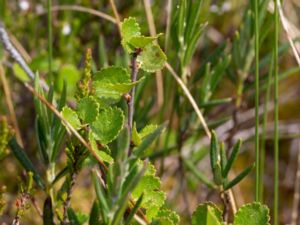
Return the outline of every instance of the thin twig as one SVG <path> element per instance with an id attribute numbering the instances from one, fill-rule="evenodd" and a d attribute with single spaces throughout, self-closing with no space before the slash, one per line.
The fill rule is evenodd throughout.
<path id="1" fill-rule="evenodd" d="M 144 0 L 144 6 L 146 14 L 148 24 L 150 33 L 151 36 L 154 37 L 157 35 L 155 25 L 151 8 L 150 1 L 148 0 Z M 158 103 L 158 107 L 162 106 L 164 99 L 164 98 L 163 79 L 161 70 L 157 70 L 159 71 L 156 71 L 156 83 L 157 89 Z M 157 40 L 154 41 L 157 43 Z"/>
<path id="2" fill-rule="evenodd" d="M 76 11 L 86 13 L 88 13 L 95 16 L 100 17 L 113 23 L 116 23 L 116 19 L 113 17 L 109 15 L 94 9 L 88 8 L 82 6 L 74 5 L 55 5 L 57 6 L 53 6 L 51 11 L 65 11 L 63 10 Z"/>
<path id="3" fill-rule="evenodd" d="M 24 86 L 35 96 L 45 105 L 58 117 L 71 132 L 90 152 L 96 159 L 103 168 L 107 171 L 108 169 L 107 167 L 98 155 L 97 153 L 85 140 L 77 131 L 61 114 L 54 106 L 45 99 L 42 95 L 35 91 L 33 87 L 29 84 L 28 83 L 24 83 Z"/>
<path id="4" fill-rule="evenodd" d="M 1 81 L 3 85 L 3 87 L 5 98 L 6 103 L 10 116 L 16 134 L 16 138 L 20 146 L 24 146 L 23 143 L 22 139 L 21 134 L 17 120 L 16 114 L 14 109 L 13 102 L 9 85 L 5 75 L 4 69 L 1 63 L 0 65 L 0 73 Z"/>
<path id="5" fill-rule="evenodd" d="M 118 27 L 119 33 L 121 33 L 121 20 L 117 9 L 115 4 L 114 0 L 109 0 L 110 2 L 110 4 L 112 8 L 116 22 L 116 23 Z"/>
<path id="6" fill-rule="evenodd" d="M 278 10 L 281 22 L 284 29 L 287 35 L 288 40 L 293 51 L 294 56 L 298 64 L 299 67 L 300 65 L 300 57 L 296 47 L 293 41 L 293 39 L 290 34 L 290 26 L 289 22 L 284 15 L 284 13 L 281 4 L 280 0 L 276 0 Z"/>
<path id="7" fill-rule="evenodd" d="M 211 138 L 211 133 L 203 116 L 196 102 L 188 89 L 184 83 L 176 73 L 169 63 L 166 63 L 166 67 L 176 81 L 181 87 L 183 89 L 184 93 L 188 99 L 195 111 L 205 131 L 207 136 L 210 138 Z"/>

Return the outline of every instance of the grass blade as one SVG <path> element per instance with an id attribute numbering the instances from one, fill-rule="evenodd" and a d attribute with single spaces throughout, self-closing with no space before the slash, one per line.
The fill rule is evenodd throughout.
<path id="1" fill-rule="evenodd" d="M 44 189 L 45 187 L 44 183 L 41 177 L 31 161 L 30 160 L 24 150 L 20 147 L 15 138 L 14 136 L 9 142 L 9 146 L 12 151 L 12 152 L 16 158 L 27 172 L 31 171 L 33 173 L 33 177 L 38 186 Z"/>
<path id="2" fill-rule="evenodd" d="M 252 165 L 247 168 L 231 181 L 228 183 L 224 185 L 224 190 L 227 190 L 231 188 L 237 184 L 245 177 L 250 173 L 254 166 L 255 165 Z"/>

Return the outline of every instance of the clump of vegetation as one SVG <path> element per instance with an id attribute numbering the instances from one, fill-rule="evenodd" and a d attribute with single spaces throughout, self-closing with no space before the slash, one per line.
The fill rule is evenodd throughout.
<path id="1" fill-rule="evenodd" d="M 107 225 L 152 224 L 175 225 L 179 224 L 210 225 L 232 224 L 237 225 L 261 225 L 289 223 L 296 225 L 298 216 L 300 178 L 295 175 L 294 195 L 281 199 L 279 193 L 289 190 L 285 182 L 279 179 L 288 157 L 280 152 L 279 141 L 287 140 L 293 143 L 297 140 L 297 132 L 287 134 L 279 130 L 280 126 L 290 126 L 279 120 L 279 108 L 285 101 L 279 99 L 279 81 L 288 83 L 300 69 L 290 63 L 283 67 L 279 64 L 289 61 L 291 57 L 299 58 L 294 33 L 286 28 L 288 21 L 285 17 L 280 1 L 257 0 L 247 3 L 232 1 L 193 1 L 183 0 L 153 1 L 104 1 L 98 2 L 76 1 L 47 1 L 47 4 L 22 0 L 17 3 L 5 0 L 0 2 L 0 74 L 3 93 L 0 97 L 0 161 L 2 165 L 0 197 L 0 213 L 5 223 L 55 225 L 103 224 Z M 281 20 L 289 42 L 279 40 Z M 298 163 L 286 172 L 296 174 L 300 167 L 300 153 Z M 294 55 L 287 55 L 290 45 Z M 27 19 L 21 20 L 15 11 Z M 291 217 L 282 215 L 291 211 Z M 19 177 L 17 182 L 12 181 L 14 177 Z"/>

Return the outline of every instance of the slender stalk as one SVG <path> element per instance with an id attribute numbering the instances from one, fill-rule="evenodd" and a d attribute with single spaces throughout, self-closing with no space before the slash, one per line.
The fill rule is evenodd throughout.
<path id="1" fill-rule="evenodd" d="M 128 106 L 128 119 L 127 124 L 128 134 L 131 141 L 132 131 L 133 120 L 134 110 L 134 105 L 135 91 L 135 87 L 133 87 L 129 93 L 129 98 L 127 102 Z M 134 82 L 137 80 L 138 69 L 137 60 L 138 53 L 136 52 L 134 53 L 133 53 L 131 61 L 131 81 Z M 129 157 L 131 154 L 132 148 L 130 143 L 130 145 L 127 153 Z"/>
<path id="2" fill-rule="evenodd" d="M 48 22 L 48 74 L 51 79 L 52 73 L 52 62 L 53 52 L 53 48 L 52 43 L 53 45 L 52 36 L 53 34 L 52 29 L 52 8 L 52 0 L 48 0 L 47 2 L 47 6 Z"/>
<path id="3" fill-rule="evenodd" d="M 278 99 L 279 95 L 278 86 L 278 51 L 279 29 L 279 17 L 278 6 L 276 2 L 276 0 L 274 0 L 274 23 L 275 21 L 274 44 L 274 161 L 275 159 L 274 166 L 274 207 L 273 211 L 274 225 L 278 225 L 279 223 L 278 219 L 279 197 L 279 129 L 278 122 L 279 118 L 278 115 L 279 110 Z"/>
<path id="4" fill-rule="evenodd" d="M 259 165 L 260 167 L 259 150 L 259 11 L 258 13 L 259 1 L 255 0 L 254 6 L 255 16 L 255 158 L 256 178 L 255 199 L 256 201 L 260 201 L 259 195 L 260 181 L 260 170 Z"/>
<path id="5" fill-rule="evenodd" d="M 56 5 L 52 7 L 51 11 L 68 11 L 66 10 L 81 12 L 86 13 L 100 17 L 113 23 L 117 23 L 116 22 L 115 18 L 111 16 L 97 10 L 92 9 L 77 5 Z"/>
<path id="6" fill-rule="evenodd" d="M 260 155 L 260 186 L 259 190 L 260 200 L 261 201 L 263 202 L 264 197 L 264 186 L 263 182 L 265 165 L 265 154 L 267 129 L 268 115 L 269 109 L 270 93 L 271 89 L 272 75 L 274 63 L 274 56 L 273 54 L 268 75 L 267 84 L 266 94 L 264 108 L 263 120 L 262 129 L 261 148 Z"/>

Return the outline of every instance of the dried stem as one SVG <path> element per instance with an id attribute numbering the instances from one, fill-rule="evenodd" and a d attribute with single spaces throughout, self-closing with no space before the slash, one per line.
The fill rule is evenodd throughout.
<path id="1" fill-rule="evenodd" d="M 282 24 L 285 31 L 287 35 L 288 40 L 293 51 L 294 56 L 298 64 L 299 67 L 300 65 L 300 57 L 296 47 L 293 41 L 293 39 L 290 33 L 290 24 L 289 22 L 284 15 L 284 13 L 281 4 L 280 0 L 276 0 L 276 2 L 280 18 Z"/>
<path id="2" fill-rule="evenodd" d="M 17 120 L 16 114 L 14 109 L 13 102 L 9 85 L 5 75 L 4 69 L 1 63 L 0 65 L 0 76 L 4 91 L 5 99 L 10 116 L 14 129 L 15 129 L 16 137 L 17 140 L 21 147 L 22 145 L 23 147 L 23 143 L 22 139 L 21 134 Z"/>
<path id="3" fill-rule="evenodd" d="M 52 7 L 51 11 L 63 11 L 67 10 L 72 11 L 76 11 L 86 13 L 90 13 L 88 14 L 94 15 L 98 17 L 100 17 L 113 23 L 116 23 L 116 19 L 113 17 L 109 15 L 94 9 L 88 8 L 82 6 L 74 5 L 57 5 Z"/>
<path id="4" fill-rule="evenodd" d="M 188 99 L 195 111 L 205 131 L 207 136 L 210 138 L 211 138 L 211 133 L 204 118 L 204 117 L 201 112 L 196 102 L 188 89 L 184 83 L 176 73 L 169 63 L 166 63 L 166 67 L 176 81 L 181 87 L 183 89 L 184 93 Z"/>
<path id="5" fill-rule="evenodd" d="M 108 169 L 107 167 L 98 155 L 97 152 L 92 149 L 92 148 L 85 140 L 77 131 L 75 128 L 73 128 L 71 124 L 63 117 L 59 111 L 41 95 L 35 91 L 33 87 L 29 84 L 28 83 L 24 83 L 25 87 L 35 96 L 45 105 L 60 119 L 71 132 L 90 152 L 96 159 L 103 168 L 107 171 Z"/>
<path id="6" fill-rule="evenodd" d="M 118 27 L 119 33 L 121 33 L 121 22 L 120 17 L 115 4 L 114 0 L 109 0 L 110 2 L 110 4 L 112 8 L 116 22 L 116 23 Z"/>

